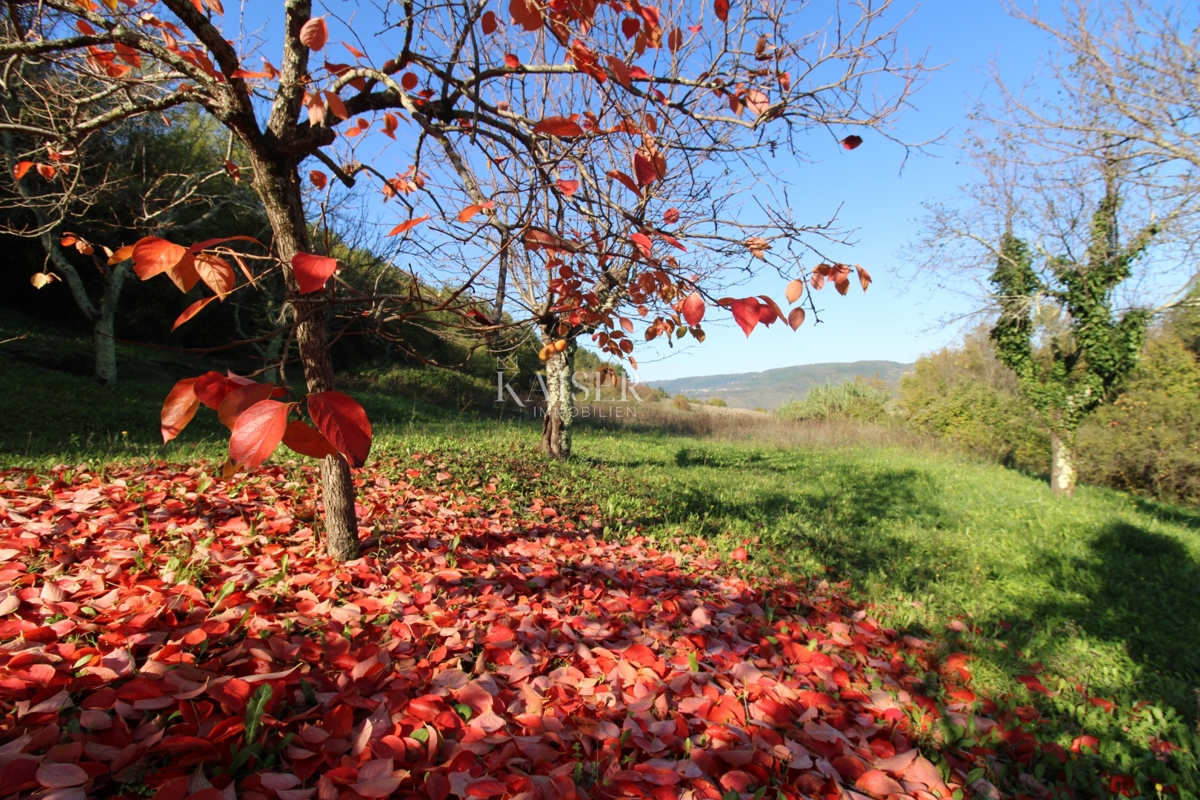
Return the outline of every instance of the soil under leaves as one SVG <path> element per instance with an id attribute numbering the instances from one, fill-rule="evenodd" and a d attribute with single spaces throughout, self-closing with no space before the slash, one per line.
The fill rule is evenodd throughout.
<path id="1" fill-rule="evenodd" d="M 338 565 L 321 555 L 314 529 L 315 472 L 277 467 L 225 483 L 202 468 L 154 464 L 95 472 L 58 468 L 50 475 L 0 472 L 0 791 L 65 800 L 122 795 L 170 800 L 417 798 L 825 798 L 847 800 L 1050 794 L 1019 766 L 1043 750 L 1020 718 L 971 692 L 967 658 L 885 628 L 839 584 L 756 579 L 698 541 L 605 540 L 595 510 L 548 496 L 518 509 L 494 488 L 419 459 L 361 472 L 358 513 L 370 546 L 358 561 Z M 969 747 L 938 742 L 943 721 L 970 732 Z M 938 703 L 925 695 L 933 673 L 948 690 Z"/>

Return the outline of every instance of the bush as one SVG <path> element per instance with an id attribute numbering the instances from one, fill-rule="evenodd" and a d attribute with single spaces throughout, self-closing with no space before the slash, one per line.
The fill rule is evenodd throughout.
<path id="1" fill-rule="evenodd" d="M 707 405 L 715 407 L 719 407 L 723 408 L 727 407 L 727 402 L 720 398 L 711 398 L 707 403 Z"/>
<path id="2" fill-rule="evenodd" d="M 986 330 L 982 328 L 968 334 L 961 346 L 948 348 L 918 359 L 912 372 L 901 377 L 898 411 L 907 424 L 918 431 L 946 438 L 967 450 L 990 458 L 1008 466 L 1041 473 L 1049 470 L 1050 445 L 1048 432 L 1035 411 L 1017 392 L 1015 375 L 996 358 Z"/>
<path id="3" fill-rule="evenodd" d="M 690 410 L 690 404 L 687 398 L 682 394 L 677 394 L 672 399 L 672 405 L 677 409 L 684 411 Z"/>
<path id="4" fill-rule="evenodd" d="M 1200 416 L 1200 365 L 1181 339 L 1170 330 L 1150 337 L 1139 366 L 1116 401 L 1099 409 L 1079 432 L 1080 477 L 1090 483 L 1106 485 L 1169 501 L 1200 504 L 1200 434 L 1195 425 Z"/>
<path id="5" fill-rule="evenodd" d="M 795 421 L 823 421 L 842 420 L 862 422 L 880 422 L 886 420 L 888 416 L 886 407 L 892 396 L 890 391 L 878 382 L 869 382 L 857 379 L 835 386 L 827 383 L 823 386 L 814 387 L 803 400 L 789 402 L 779 407 L 775 412 L 776 419 Z"/>

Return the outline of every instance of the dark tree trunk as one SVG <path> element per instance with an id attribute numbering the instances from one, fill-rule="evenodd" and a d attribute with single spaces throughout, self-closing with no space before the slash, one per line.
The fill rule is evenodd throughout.
<path id="1" fill-rule="evenodd" d="M 289 159 L 256 158 L 252 156 L 254 171 L 254 186 L 262 201 L 272 229 L 275 254 L 285 264 L 284 273 L 290 293 L 296 295 L 297 286 L 290 268 L 291 259 L 296 253 L 309 251 L 307 224 L 303 209 L 300 181 L 296 163 Z M 355 494 L 349 465 L 341 455 L 324 458 L 321 467 L 326 549 L 331 557 L 342 562 L 358 557 L 359 545 L 354 499 Z M 318 310 L 319 302 L 297 296 L 292 302 L 294 317 L 298 321 L 295 336 L 308 392 L 316 393 L 334 390 L 334 373 L 328 345 L 323 311 Z"/>

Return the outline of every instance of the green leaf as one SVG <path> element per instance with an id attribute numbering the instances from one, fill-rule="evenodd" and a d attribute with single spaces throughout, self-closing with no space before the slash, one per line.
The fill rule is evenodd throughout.
<path id="1" fill-rule="evenodd" d="M 262 683 L 247 704 L 245 722 L 245 739 L 249 744 L 256 740 L 260 723 L 266 707 L 273 695 L 273 690 L 269 683 Z"/>
<path id="2" fill-rule="evenodd" d="M 413 731 L 410 735 L 410 738 L 422 743 L 428 742 L 429 736 L 429 732 L 427 728 L 423 727 Z"/>

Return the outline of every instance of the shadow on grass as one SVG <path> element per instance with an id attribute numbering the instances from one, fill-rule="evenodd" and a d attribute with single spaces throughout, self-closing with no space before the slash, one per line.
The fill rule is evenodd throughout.
<path id="1" fill-rule="evenodd" d="M 1200 663 L 1200 565 L 1179 541 L 1123 521 L 1109 524 L 1090 544 L 1087 554 L 1075 558 L 1045 558 L 1038 566 L 1060 591 L 1058 596 L 1080 598 L 1072 602 L 1032 602 L 1027 617 L 1048 626 L 1057 621 L 1069 620 L 1091 638 L 1120 644 L 1133 662 L 1145 671 L 1137 678 L 1139 699 L 1153 700 L 1173 707 L 1190 719 L 1196 716 L 1196 693 Z"/>

